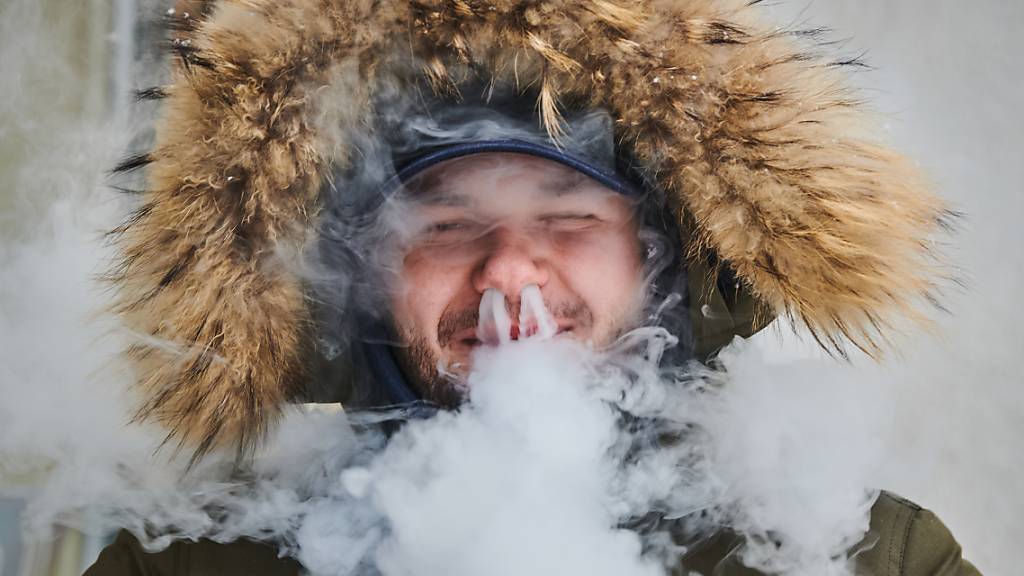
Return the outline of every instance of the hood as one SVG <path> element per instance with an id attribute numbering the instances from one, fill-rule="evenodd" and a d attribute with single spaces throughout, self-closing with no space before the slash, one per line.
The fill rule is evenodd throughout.
<path id="1" fill-rule="evenodd" d="M 137 367 L 142 401 L 139 418 L 159 420 L 172 438 L 201 453 L 230 443 L 243 452 L 255 446 L 286 401 L 302 391 L 312 353 L 315 315 L 303 281 L 289 264 L 309 244 L 331 170 L 361 161 L 346 129 L 372 125 L 390 94 L 426 90 L 457 97 L 462 87 L 483 83 L 520 88 L 533 99 L 547 131 L 557 140 L 564 110 L 600 108 L 611 114 L 617 143 L 668 197 L 682 234 L 695 316 L 727 318 L 695 324 L 697 348 L 709 352 L 778 314 L 806 327 L 825 348 L 841 354 L 850 345 L 879 356 L 895 324 L 923 318 L 922 303 L 931 300 L 935 268 L 929 240 L 947 213 L 909 162 L 879 143 L 871 129 L 876 124 L 844 82 L 844 62 L 829 61 L 815 31 L 786 31 L 759 21 L 759 2 L 744 0 L 530 0 L 228 0 L 206 4 L 203 14 L 171 14 L 176 62 L 168 85 L 143 92 L 162 106 L 154 149 L 119 166 L 122 171 L 146 166 L 146 186 L 139 209 L 118 230 L 122 262 L 114 277 L 119 287 L 118 313 L 141 338 L 127 351 Z"/>

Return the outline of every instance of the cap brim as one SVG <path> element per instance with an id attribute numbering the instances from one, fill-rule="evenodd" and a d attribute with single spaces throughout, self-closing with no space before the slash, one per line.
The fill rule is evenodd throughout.
<path id="1" fill-rule="evenodd" d="M 525 141 L 505 139 L 469 142 L 454 144 L 433 150 L 417 157 L 397 170 L 397 175 L 385 187 L 386 191 L 394 190 L 400 183 L 407 182 L 418 174 L 433 166 L 445 161 L 477 154 L 490 153 L 512 153 L 529 155 L 554 161 L 569 167 L 593 179 L 609 189 L 628 196 L 638 195 L 638 188 L 615 172 L 554 147 Z"/>

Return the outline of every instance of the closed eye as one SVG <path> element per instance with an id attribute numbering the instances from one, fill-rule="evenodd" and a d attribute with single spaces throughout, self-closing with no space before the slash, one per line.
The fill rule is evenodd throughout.
<path id="1" fill-rule="evenodd" d="M 449 232 L 464 229 L 468 227 L 468 223 L 463 221 L 453 221 L 449 222 L 442 222 L 431 225 L 427 230 L 429 234 Z"/>
<path id="2" fill-rule="evenodd" d="M 470 220 L 458 219 L 456 220 L 442 220 L 425 226 L 420 235 L 420 240 L 432 244 L 447 244 L 465 242 L 473 239 L 482 233 L 482 226 L 477 222 Z"/>
<path id="3" fill-rule="evenodd" d="M 578 221 L 583 220 L 598 220 L 598 218 L 595 214 L 583 212 L 579 213 L 572 212 L 574 213 L 560 213 L 548 214 L 541 217 L 541 221 L 572 220 Z"/>
<path id="4" fill-rule="evenodd" d="M 595 225 L 601 223 L 601 219 L 595 215 L 590 213 L 561 213 L 542 216 L 539 220 L 547 227 L 556 230 L 563 230 L 568 231 L 584 229 Z"/>

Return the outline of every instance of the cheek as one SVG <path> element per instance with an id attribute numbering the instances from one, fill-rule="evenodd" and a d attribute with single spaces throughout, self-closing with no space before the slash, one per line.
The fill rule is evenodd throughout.
<path id="1" fill-rule="evenodd" d="M 559 252 L 559 267 L 564 282 L 591 309 L 596 324 L 605 325 L 618 322 L 626 315 L 631 313 L 640 300 L 642 287 L 641 282 L 642 261 L 640 255 L 640 244 L 636 231 L 629 227 L 567 244 Z"/>
<path id="2" fill-rule="evenodd" d="M 448 304 L 455 298 L 465 281 L 460 279 L 465 275 L 456 270 L 440 266 L 429 259 L 413 253 L 405 257 L 398 284 L 391 292 L 392 309 L 398 329 L 426 338 L 432 345 L 436 340 L 436 327 L 441 316 Z"/>

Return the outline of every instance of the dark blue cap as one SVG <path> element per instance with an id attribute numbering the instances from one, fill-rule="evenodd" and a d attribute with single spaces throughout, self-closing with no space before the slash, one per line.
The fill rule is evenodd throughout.
<path id="1" fill-rule="evenodd" d="M 437 148 L 418 156 L 398 168 L 396 176 L 384 187 L 389 192 L 397 188 L 400 183 L 407 182 L 418 174 L 433 166 L 445 161 L 482 153 L 511 153 L 529 155 L 557 162 L 573 169 L 595 180 L 604 186 L 621 194 L 632 196 L 639 194 L 638 188 L 613 170 L 604 167 L 581 156 L 574 155 L 550 145 L 513 139 L 500 139 L 457 143 Z"/>

